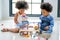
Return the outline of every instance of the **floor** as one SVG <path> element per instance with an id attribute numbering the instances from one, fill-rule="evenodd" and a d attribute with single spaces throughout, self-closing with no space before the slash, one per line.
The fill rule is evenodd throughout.
<path id="1" fill-rule="evenodd" d="M 29 39 L 27 39 L 20 36 L 19 33 L 15 33 L 7 32 L 2 32 L 0 31 L 0 40 L 36 40 L 31 38 Z M 55 25 L 54 26 L 52 35 L 50 39 L 48 40 L 59 40 L 59 33 L 60 35 L 59 30 L 59 25 L 60 27 L 59 23 L 60 25 L 60 21 L 55 20 L 55 24 L 54 22 Z M 4 24 L 3 29 L 4 27 L 9 28 L 14 28 L 15 27 L 14 22 L 13 20 L 7 20 L 3 21 L 0 21 L 0 30 L 2 29 L 1 23 L 2 24 Z M 42 40 L 42 39 L 41 38 L 41 40 Z"/>

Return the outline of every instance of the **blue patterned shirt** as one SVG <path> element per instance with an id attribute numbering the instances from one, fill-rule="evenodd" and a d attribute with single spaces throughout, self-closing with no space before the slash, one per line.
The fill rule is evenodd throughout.
<path id="1" fill-rule="evenodd" d="M 40 23 L 41 27 L 39 28 L 43 31 L 47 31 L 45 32 L 51 33 L 54 25 L 54 20 L 52 16 L 51 15 L 45 16 L 41 15 L 40 17 L 41 21 Z M 47 30 L 43 29 L 47 26 L 49 26 L 49 29 Z"/>

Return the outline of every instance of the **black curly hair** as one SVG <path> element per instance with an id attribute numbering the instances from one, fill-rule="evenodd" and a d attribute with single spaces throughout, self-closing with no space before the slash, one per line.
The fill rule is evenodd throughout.
<path id="1" fill-rule="evenodd" d="M 42 3 L 40 8 L 43 9 L 44 9 L 49 12 L 51 12 L 53 7 L 52 6 L 51 4 L 47 3 Z"/>
<path id="2" fill-rule="evenodd" d="M 28 9 L 28 3 L 24 1 L 19 1 L 17 2 L 16 3 L 16 8 L 19 9 Z"/>

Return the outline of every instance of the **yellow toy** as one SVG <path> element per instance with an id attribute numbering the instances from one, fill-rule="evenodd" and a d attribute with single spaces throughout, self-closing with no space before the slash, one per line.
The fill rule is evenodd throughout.
<path id="1" fill-rule="evenodd" d="M 34 26 L 34 29 L 37 30 L 40 28 L 38 26 Z"/>
<path id="2" fill-rule="evenodd" d="M 24 35 L 24 37 L 29 38 L 30 36 L 31 35 L 28 34 Z"/>

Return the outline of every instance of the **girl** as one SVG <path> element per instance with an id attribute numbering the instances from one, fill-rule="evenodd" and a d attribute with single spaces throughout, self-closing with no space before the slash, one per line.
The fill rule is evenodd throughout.
<path id="1" fill-rule="evenodd" d="M 27 26 L 28 24 L 27 17 L 25 13 L 24 13 L 27 8 L 28 10 L 28 6 L 27 2 L 23 1 L 19 1 L 16 3 L 16 7 L 19 11 L 15 14 L 14 21 L 17 27 L 13 29 L 9 29 L 5 28 L 2 29 L 3 32 L 8 32 L 8 31 L 17 33 L 18 32 L 19 32 L 20 27 L 23 26 Z"/>

